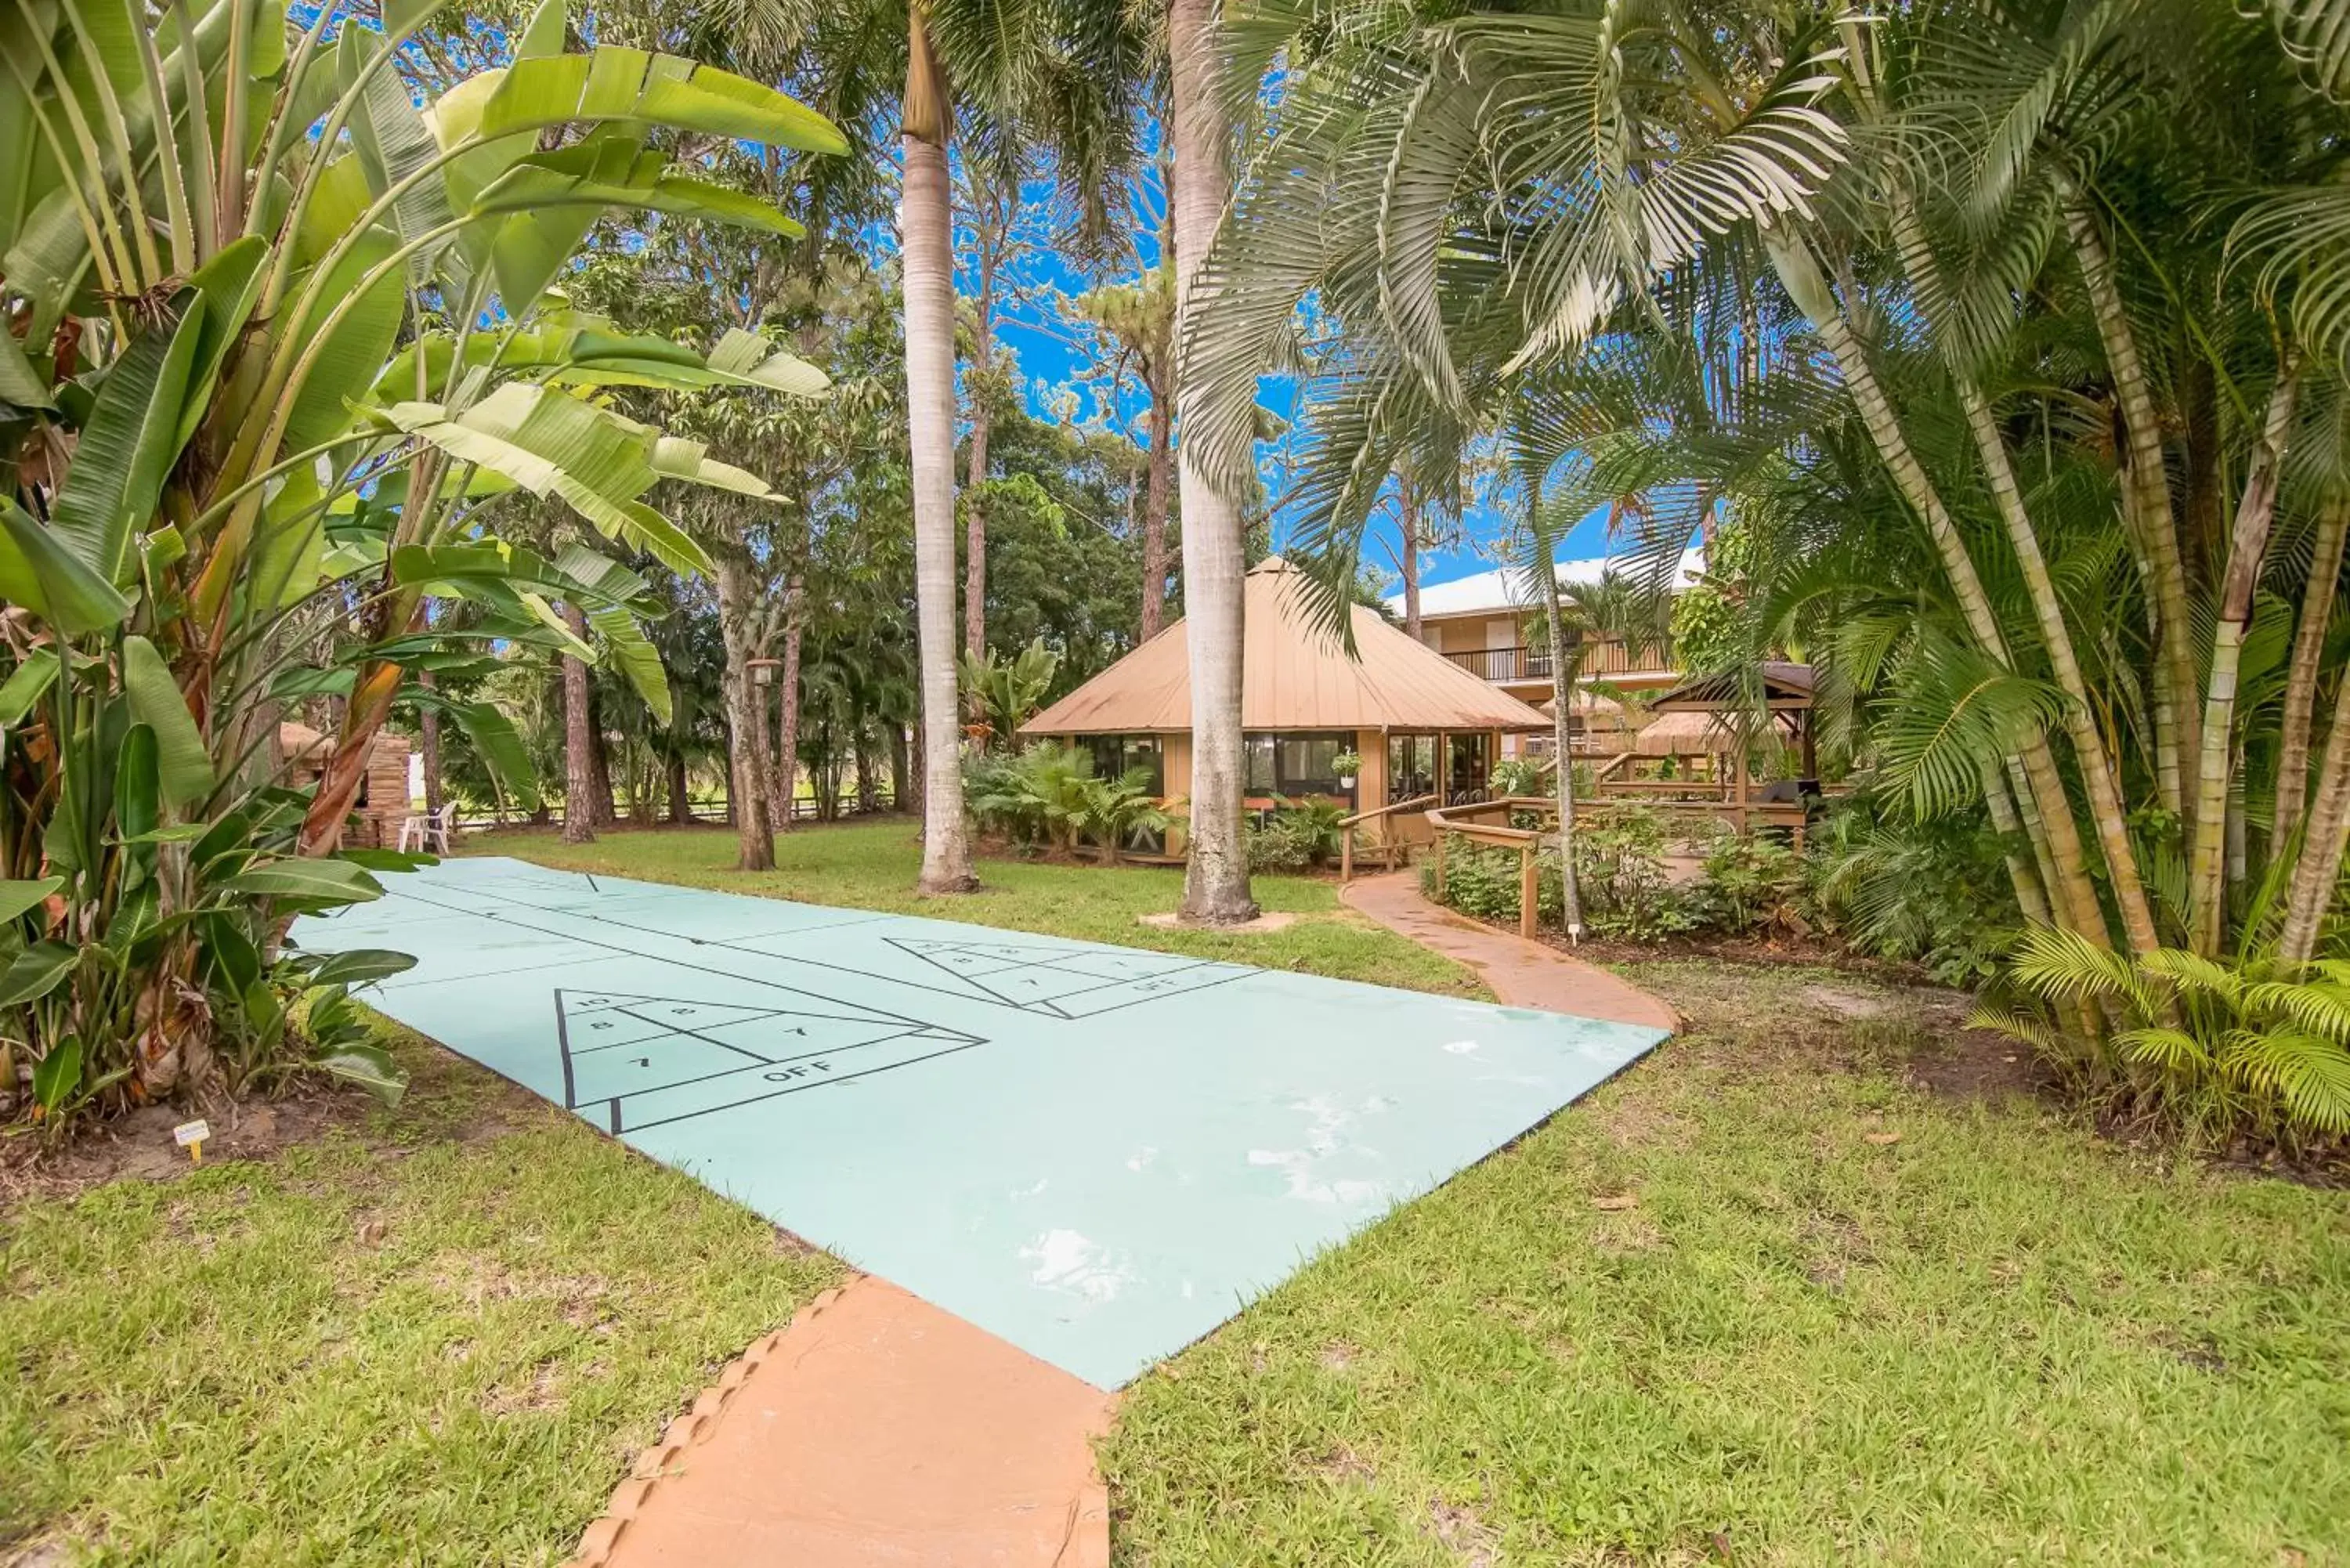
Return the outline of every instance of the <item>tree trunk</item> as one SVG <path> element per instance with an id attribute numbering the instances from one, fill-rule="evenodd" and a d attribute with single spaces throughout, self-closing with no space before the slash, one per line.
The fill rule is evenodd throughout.
<path id="1" fill-rule="evenodd" d="M 442 805 L 443 794 L 441 724 L 439 709 L 428 703 L 420 710 L 420 747 L 424 807 L 428 815 L 437 815 Z M 432 670 L 422 670 L 417 676 L 419 686 L 427 692 L 433 692 L 438 683 Z"/>
<path id="2" fill-rule="evenodd" d="M 775 798 L 780 801 L 774 823 L 776 832 L 788 832 L 793 825 L 797 784 L 797 752 L 800 715 L 800 677 L 803 633 L 801 610 L 804 584 L 795 576 L 788 584 L 779 697 L 779 716 L 775 766 L 777 780 Z"/>
<path id="3" fill-rule="evenodd" d="M 1880 382 L 1804 240 L 1784 221 L 1763 233 L 1765 244 L 1777 275 L 1836 359 L 1847 390 L 1896 485 L 1925 523 L 1970 630 L 1985 652 L 2002 665 L 2012 669 L 2011 657 L 1987 594 L 1953 521 L 1914 452 Z M 2111 943 L 2062 778 L 2043 737 L 2033 736 L 2019 753 L 2054 875 L 2051 892 L 2059 895 L 2072 928 L 2101 947 Z"/>
<path id="4" fill-rule="evenodd" d="M 918 887 L 924 895 L 950 894 L 976 888 L 969 851 L 960 770 L 955 622 L 953 298 L 949 168 L 945 148 L 949 115 L 917 8 L 913 23 L 915 66 L 910 74 L 908 133 L 902 137 L 904 172 L 900 211 L 911 468 L 916 537 L 917 604 L 925 752 L 923 857 Z M 914 112 L 925 72 L 935 98 L 926 116 Z"/>
<path id="5" fill-rule="evenodd" d="M 1550 563 L 1555 552 L 1544 539 L 1534 573 L 1544 583 L 1554 702 L 1554 746 L 1565 924 L 1571 943 L 1578 945 L 1584 930 L 1577 869 L 1575 861 L 1575 803 L 1570 743 L 1574 701 L 1577 684 L 1570 661 L 1555 568 Z M 1416 572 L 1406 576 L 1411 619 L 1416 619 Z M 1412 524 L 1407 522 L 1407 539 Z"/>
<path id="6" fill-rule="evenodd" d="M 2090 816 L 2106 859 L 2116 901 L 2132 951 L 2152 953 L 2160 944 L 2130 836 L 2126 809 L 2057 595 L 2002 431 L 1988 400 L 1969 376 L 1953 378 L 1983 472 L 2021 571 L 2038 629 L 2058 683 L 2066 697 L 2062 721 L 2073 744 L 2088 798 Z M 1940 269 L 1906 190 L 1897 189 L 1890 197 L 1894 229 L 1904 264 L 1917 287 L 1941 282 Z"/>
<path id="7" fill-rule="evenodd" d="M 2006 783 L 1996 765 L 1984 763 L 1981 773 L 1985 802 L 1994 829 L 2006 842 L 2002 854 L 2021 911 L 2027 921 L 2045 926 L 2053 923 L 2047 899 L 2033 867 L 2013 847 L 2014 841 L 2022 837 L 2025 831 Z"/>
<path id="8" fill-rule="evenodd" d="M 1415 640 L 1422 639 L 1419 549 L 1419 505 L 1410 486 L 1406 483 L 1401 486 L 1399 498 L 1402 540 L 1399 557 L 1403 584 L 1405 631 Z"/>
<path id="9" fill-rule="evenodd" d="M 571 846 L 593 842 L 595 774 L 593 764 L 593 728 L 588 696 L 588 675 L 587 664 L 567 651 L 561 656 L 566 734 L 566 796 L 561 841 Z M 565 603 L 563 616 L 575 635 L 585 639 L 585 615 L 576 605 Z"/>
<path id="10" fill-rule="evenodd" d="M 2331 495 L 2318 515 L 2311 573 L 2304 589 L 2285 689 L 2277 777 L 2269 852 L 2272 861 L 2282 857 L 2306 811 L 2309 765 L 2323 651 L 2340 579 L 2345 537 L 2350 535 L 2350 493 Z"/>
<path id="11" fill-rule="evenodd" d="M 2199 749 L 2192 697 L 2196 685 L 2193 625 L 2165 462 L 2159 417 L 2099 225 L 2081 193 L 2069 191 L 2065 219 L 2108 362 L 2122 415 L 2126 449 L 2121 470 L 2125 517 L 2156 605 L 2156 679 L 2151 682 L 2157 738 L 2158 790 L 2166 807 L 2188 815 L 2195 806 L 2185 792 L 2184 761 Z"/>
<path id="12" fill-rule="evenodd" d="M 1172 463 L 1172 399 L 1156 375 L 1145 382 L 1150 391 L 1150 430 L 1142 526 L 1142 573 L 1140 639 L 1146 641 L 1156 636 L 1164 625 L 1169 565 L 1167 552 L 1170 470 Z"/>
<path id="13" fill-rule="evenodd" d="M 2073 745 L 2088 798 L 2089 814 L 2106 857 L 2115 899 L 2132 951 L 2149 954 L 2161 945 L 2130 836 L 2127 814 L 2057 594 L 1996 420 L 1986 399 L 1968 378 L 1959 377 L 1957 385 L 1984 470 L 2020 567 L 2042 639 L 2059 685 L 2066 696 L 2062 720 Z"/>
<path id="14" fill-rule="evenodd" d="M 1184 585 L 1192 717 L 1190 846 L 1180 917 L 1190 923 L 1236 924 L 1254 918 L 1243 834 L 1244 764 L 1242 722 L 1244 547 L 1240 508 L 1217 486 L 1187 441 L 1179 448 Z M 1224 159 L 1226 133 L 1212 30 L 1216 0 L 1170 0 L 1168 12 L 1172 159 L 1170 202 L 1175 239 L 1177 341 L 1183 341 L 1189 323 L 1213 306 L 1195 290 L 1231 189 Z M 1184 375 L 1178 357 L 1178 402 L 1186 421 L 1201 392 L 1196 377 Z"/>
<path id="15" fill-rule="evenodd" d="M 2297 397 L 2299 369 L 2287 358 L 2269 401 L 2261 441 L 2252 453 L 2236 513 L 2220 594 L 2201 723 L 2201 747 L 2197 770 L 2188 880 L 2194 950 L 2207 957 L 2218 956 L 2223 930 L 2227 800 L 2236 763 L 2233 724 L 2243 641 L 2248 630 L 2274 515 L 2276 494 Z"/>
<path id="16" fill-rule="evenodd" d="M 686 759 L 682 751 L 672 751 L 666 760 L 668 782 L 668 820 L 674 825 L 687 825 L 692 821 L 689 772 Z"/>
<path id="17" fill-rule="evenodd" d="M 2294 867 L 2280 941 L 2280 955 L 2293 964 L 2305 964 L 2314 957 L 2317 940 L 2338 889 L 2345 847 L 2350 842 L 2350 678 L 2338 681 L 2335 703 L 2314 801 L 2310 807 L 2301 854 Z"/>
<path id="18" fill-rule="evenodd" d="M 986 528 L 983 485 L 988 474 L 990 421 L 985 376 L 977 380 L 971 409 L 972 424 L 963 507 L 965 516 L 963 606 L 963 645 L 975 659 L 985 658 Z M 976 328 L 972 365 L 983 373 L 992 369 L 994 254 L 992 244 L 981 246 L 980 288 L 976 303 Z"/>
<path id="19" fill-rule="evenodd" d="M 894 721 L 890 724 L 891 804 L 893 812 L 903 813 L 909 809 L 911 792 L 910 755 L 906 726 Z"/>
<path id="20" fill-rule="evenodd" d="M 723 679 L 730 766 L 729 804 L 739 838 L 737 869 L 758 872 L 775 868 L 774 847 L 767 806 L 764 758 L 756 742 L 758 697 L 746 665 L 752 655 L 748 625 L 751 588 L 747 567 L 733 554 L 721 554 L 718 562 L 718 608 L 726 662 Z"/>

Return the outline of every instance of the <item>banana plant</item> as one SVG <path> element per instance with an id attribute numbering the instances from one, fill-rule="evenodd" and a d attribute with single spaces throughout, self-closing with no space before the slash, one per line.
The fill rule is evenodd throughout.
<path id="1" fill-rule="evenodd" d="M 414 675 L 459 672 L 518 649 L 611 660 L 663 714 L 669 686 L 640 622 L 652 605 L 640 578 L 598 551 L 574 545 L 549 558 L 498 536 L 502 494 L 559 498 L 601 539 L 688 574 L 709 569 L 703 549 L 650 504 L 670 481 L 770 499 L 763 479 L 613 410 L 605 389 L 637 386 L 815 398 L 825 376 L 745 330 L 700 348 L 623 332 L 570 309 L 556 286 L 599 221 L 724 223 L 790 237 L 798 228 L 769 203 L 698 176 L 671 148 L 714 137 L 818 156 L 848 151 L 823 117 L 762 84 L 671 56 L 609 47 L 567 53 L 563 0 L 546 0 L 513 43 L 511 61 L 417 104 L 396 65 L 437 4 L 387 0 L 378 19 L 262 0 L 0 0 L 0 1107 L 43 1119 L 280 1073 L 312 1052 L 321 1065 L 392 1093 L 398 1074 L 351 1029 L 348 991 L 399 967 L 391 953 L 320 964 L 284 946 L 291 917 L 369 898 L 413 858 L 341 844 L 372 743 L 397 701 L 433 705 L 467 731 L 506 789 L 535 790 L 513 727 L 494 707 L 446 701 Z M 324 691 L 343 713 L 315 784 L 291 785 L 275 745 L 282 703 Z M 432 605 L 454 598 L 478 611 L 436 618 Z M 580 609 L 589 636 L 574 634 L 557 602 Z"/>

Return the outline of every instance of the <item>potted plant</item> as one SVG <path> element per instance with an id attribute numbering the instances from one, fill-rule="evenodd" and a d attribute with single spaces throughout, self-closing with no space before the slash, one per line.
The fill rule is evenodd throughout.
<path id="1" fill-rule="evenodd" d="M 1339 752 L 1333 759 L 1334 772 L 1341 786 L 1351 789 L 1360 771 L 1361 759 L 1358 753 L 1352 750 Z"/>

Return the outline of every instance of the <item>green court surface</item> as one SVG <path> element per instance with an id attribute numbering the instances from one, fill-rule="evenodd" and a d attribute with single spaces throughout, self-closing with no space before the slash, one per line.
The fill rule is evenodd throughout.
<path id="1" fill-rule="evenodd" d="M 384 1012 L 834 1252 L 1098 1386 L 1118 1386 L 1211 1329 L 1313 1255 L 1500 1147 L 1638 1057 L 1663 1037 L 1658 1030 L 983 927 L 564 873 L 504 858 L 477 858 L 390 878 L 384 899 L 297 923 L 294 939 L 306 949 L 395 948 L 420 961 L 369 995 Z"/>

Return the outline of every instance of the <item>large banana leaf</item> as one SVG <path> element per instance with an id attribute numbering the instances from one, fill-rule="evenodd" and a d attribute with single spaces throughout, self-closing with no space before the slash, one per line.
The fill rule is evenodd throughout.
<path id="1" fill-rule="evenodd" d="M 506 70 L 481 110 L 480 133 L 487 138 L 560 125 L 608 121 L 635 122 L 819 153 L 844 154 L 850 151 L 845 137 L 822 116 L 782 93 L 740 76 L 671 56 L 607 46 L 583 54 L 519 60 Z"/>
<path id="2" fill-rule="evenodd" d="M 828 392 L 831 383 L 823 371 L 788 353 L 775 349 L 759 334 L 731 327 L 705 358 L 689 347 L 655 335 L 619 333 L 596 317 L 568 317 L 504 337 L 476 333 L 466 337 L 465 364 L 537 373 L 554 383 L 577 387 L 640 386 L 671 389 L 696 389 L 732 386 L 812 397 Z M 426 386 L 445 386 L 455 347 L 451 334 L 435 332 L 395 356 L 378 382 L 375 397 L 390 402 L 411 397 L 417 383 L 416 357 L 422 353 Z"/>
<path id="3" fill-rule="evenodd" d="M 27 607 L 71 638 L 110 629 L 129 617 L 132 605 L 109 580 L 13 502 L 0 497 L 0 598 Z"/>
<path id="4" fill-rule="evenodd" d="M 388 411 L 391 422 L 461 459 L 502 474 L 539 495 L 558 494 L 607 535 L 651 551 L 680 573 L 705 574 L 711 569 L 707 556 L 697 545 L 638 500 L 662 476 L 764 497 L 773 493 L 756 476 L 706 458 L 696 442 L 671 442 L 650 429 L 558 390 L 536 384 L 507 383 L 452 419 L 439 403 L 402 402 Z"/>
<path id="5" fill-rule="evenodd" d="M 51 530 L 60 543 L 105 580 L 119 583 L 125 576 L 132 532 L 151 519 L 163 484 L 181 448 L 182 410 L 207 308 L 203 296 L 196 294 L 174 327 L 140 334 L 112 368 L 80 432 L 73 461 L 51 506 Z"/>
<path id="6" fill-rule="evenodd" d="M 203 799 L 213 787 L 213 772 L 208 749 L 173 676 L 158 650 L 145 637 L 133 635 L 123 639 L 122 682 L 133 715 L 155 732 L 159 782 L 164 801 L 175 806 L 186 806 Z"/>

